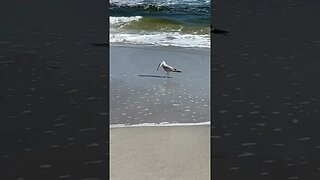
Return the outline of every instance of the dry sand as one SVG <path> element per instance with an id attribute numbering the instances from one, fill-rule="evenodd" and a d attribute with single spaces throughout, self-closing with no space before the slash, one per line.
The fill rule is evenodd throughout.
<path id="1" fill-rule="evenodd" d="M 157 127 L 146 127 L 112 128 L 110 130 L 110 179 L 113 180 L 194 180 L 206 180 L 210 179 L 210 126 L 203 126 Z"/>

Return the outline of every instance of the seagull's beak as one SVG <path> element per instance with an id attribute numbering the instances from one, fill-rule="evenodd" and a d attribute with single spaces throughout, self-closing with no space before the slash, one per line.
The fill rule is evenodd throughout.
<path id="1" fill-rule="evenodd" d="M 157 70 L 157 72 L 159 68 L 162 64 L 162 62 L 158 65 Z"/>

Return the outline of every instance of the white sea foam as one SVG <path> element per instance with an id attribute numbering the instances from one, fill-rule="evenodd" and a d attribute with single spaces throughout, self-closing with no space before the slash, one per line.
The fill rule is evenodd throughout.
<path id="1" fill-rule="evenodd" d="M 109 17 L 109 22 L 111 26 L 114 25 L 122 25 L 132 21 L 137 21 L 142 18 L 142 16 L 138 16 L 122 17 L 111 17 L 113 16 Z"/>
<path id="2" fill-rule="evenodd" d="M 139 5 L 144 4 L 162 5 L 174 5 L 185 4 L 192 5 L 205 4 L 209 4 L 210 2 L 210 0 L 151 0 L 147 1 L 143 0 L 110 0 L 110 4 L 122 5 L 131 6 Z"/>
<path id="3" fill-rule="evenodd" d="M 110 42 L 113 43 L 121 43 L 134 44 L 145 45 L 166 46 L 171 46 L 188 47 L 209 48 L 210 48 L 210 35 L 201 35 L 185 34 L 181 34 L 178 32 L 159 32 L 155 33 L 144 34 L 126 33 L 111 33 L 110 36 Z"/>
<path id="4" fill-rule="evenodd" d="M 210 48 L 210 34 L 191 34 L 181 33 L 179 29 L 175 31 L 168 32 L 160 31 L 162 30 L 156 31 L 145 31 L 141 29 L 137 29 L 133 30 L 124 28 L 124 27 L 131 22 L 140 20 L 144 17 L 140 16 L 132 16 L 128 17 L 109 17 L 110 29 L 110 43 L 133 44 L 143 45 L 166 46 L 190 47 L 201 48 Z"/>
<path id="5" fill-rule="evenodd" d="M 135 124 L 131 125 L 123 124 L 113 124 L 108 127 L 112 128 L 116 128 L 131 127 L 159 127 L 178 126 L 193 126 L 206 125 L 210 125 L 210 121 L 206 122 L 190 123 L 171 123 L 167 122 L 155 123 L 149 123 Z"/>

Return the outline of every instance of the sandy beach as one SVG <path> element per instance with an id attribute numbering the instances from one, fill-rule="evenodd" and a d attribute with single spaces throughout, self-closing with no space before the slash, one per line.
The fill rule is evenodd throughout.
<path id="1" fill-rule="evenodd" d="M 148 180 L 152 179 L 157 180 L 169 179 L 180 180 L 210 180 L 210 128 L 207 124 L 206 126 L 154 127 L 140 127 L 118 128 L 110 128 L 110 180 L 124 180 L 131 179 Z"/>
<path id="2" fill-rule="evenodd" d="M 165 180 L 210 180 L 210 53 L 210 1 L 187 0 L 165 1 L 160 0 L 142 1 L 138 0 L 126 1 L 111 0 L 110 13 L 110 95 L 110 180 Z M 174 72 L 166 73 L 164 69 L 177 69 L 180 73 Z M 163 61 L 174 68 L 158 65 Z"/>
<path id="3" fill-rule="evenodd" d="M 213 19 L 215 27 L 230 31 L 229 36 L 220 36 L 214 35 L 213 40 L 212 76 L 213 122 L 213 146 L 212 150 L 214 167 L 212 173 L 214 179 L 232 180 L 237 179 L 258 179 L 262 180 L 273 179 L 320 179 L 319 149 L 320 85 L 318 78 L 320 76 L 319 35 L 320 27 L 318 21 L 320 5 L 319 1 L 298 1 L 285 0 L 280 2 L 270 1 L 243 1 L 234 0 L 230 1 L 214 1 Z"/>
<path id="4" fill-rule="evenodd" d="M 144 46 L 110 46 L 110 124 L 128 124 L 155 123 L 165 122 L 174 123 L 189 123 L 208 122 L 210 119 L 210 78 L 209 74 L 210 70 L 210 49 L 198 49 L 174 47 Z M 166 60 L 166 62 L 182 71 L 182 73 L 170 73 L 170 78 L 166 78 L 166 72 L 161 68 L 157 71 L 157 66 L 162 60 Z"/>
<path id="5" fill-rule="evenodd" d="M 108 46 L 99 46 L 108 40 L 107 15 L 106 1 L 76 1 L 72 0 L 67 2 L 55 1 L 42 1 L 38 0 L 31 2 L 6 0 L 1 2 L 0 9 L 2 27 L 0 35 L 0 137 L 1 144 L 0 149 L 0 179 L 6 180 L 17 179 L 21 180 L 34 179 L 107 179 L 107 160 L 108 114 L 108 89 L 107 85 L 108 75 Z"/>
<path id="6" fill-rule="evenodd" d="M 145 46 L 130 46 L 126 45 L 116 46 L 110 45 L 110 127 L 110 152 L 110 180 L 117 180 L 147 180 L 151 179 L 158 180 L 166 179 L 185 180 L 210 180 L 210 128 L 208 124 L 210 120 L 209 71 L 209 49 L 202 49 L 171 47 Z M 163 69 L 155 70 L 163 58 L 172 65 L 178 66 L 182 73 L 171 73 L 169 78 L 166 78 Z M 197 125 L 204 123 L 208 125 Z"/>

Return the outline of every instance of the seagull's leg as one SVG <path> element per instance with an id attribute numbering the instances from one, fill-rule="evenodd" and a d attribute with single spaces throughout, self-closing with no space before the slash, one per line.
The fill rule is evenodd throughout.
<path id="1" fill-rule="evenodd" d="M 169 70 L 167 73 L 167 79 L 169 76 Z"/>

